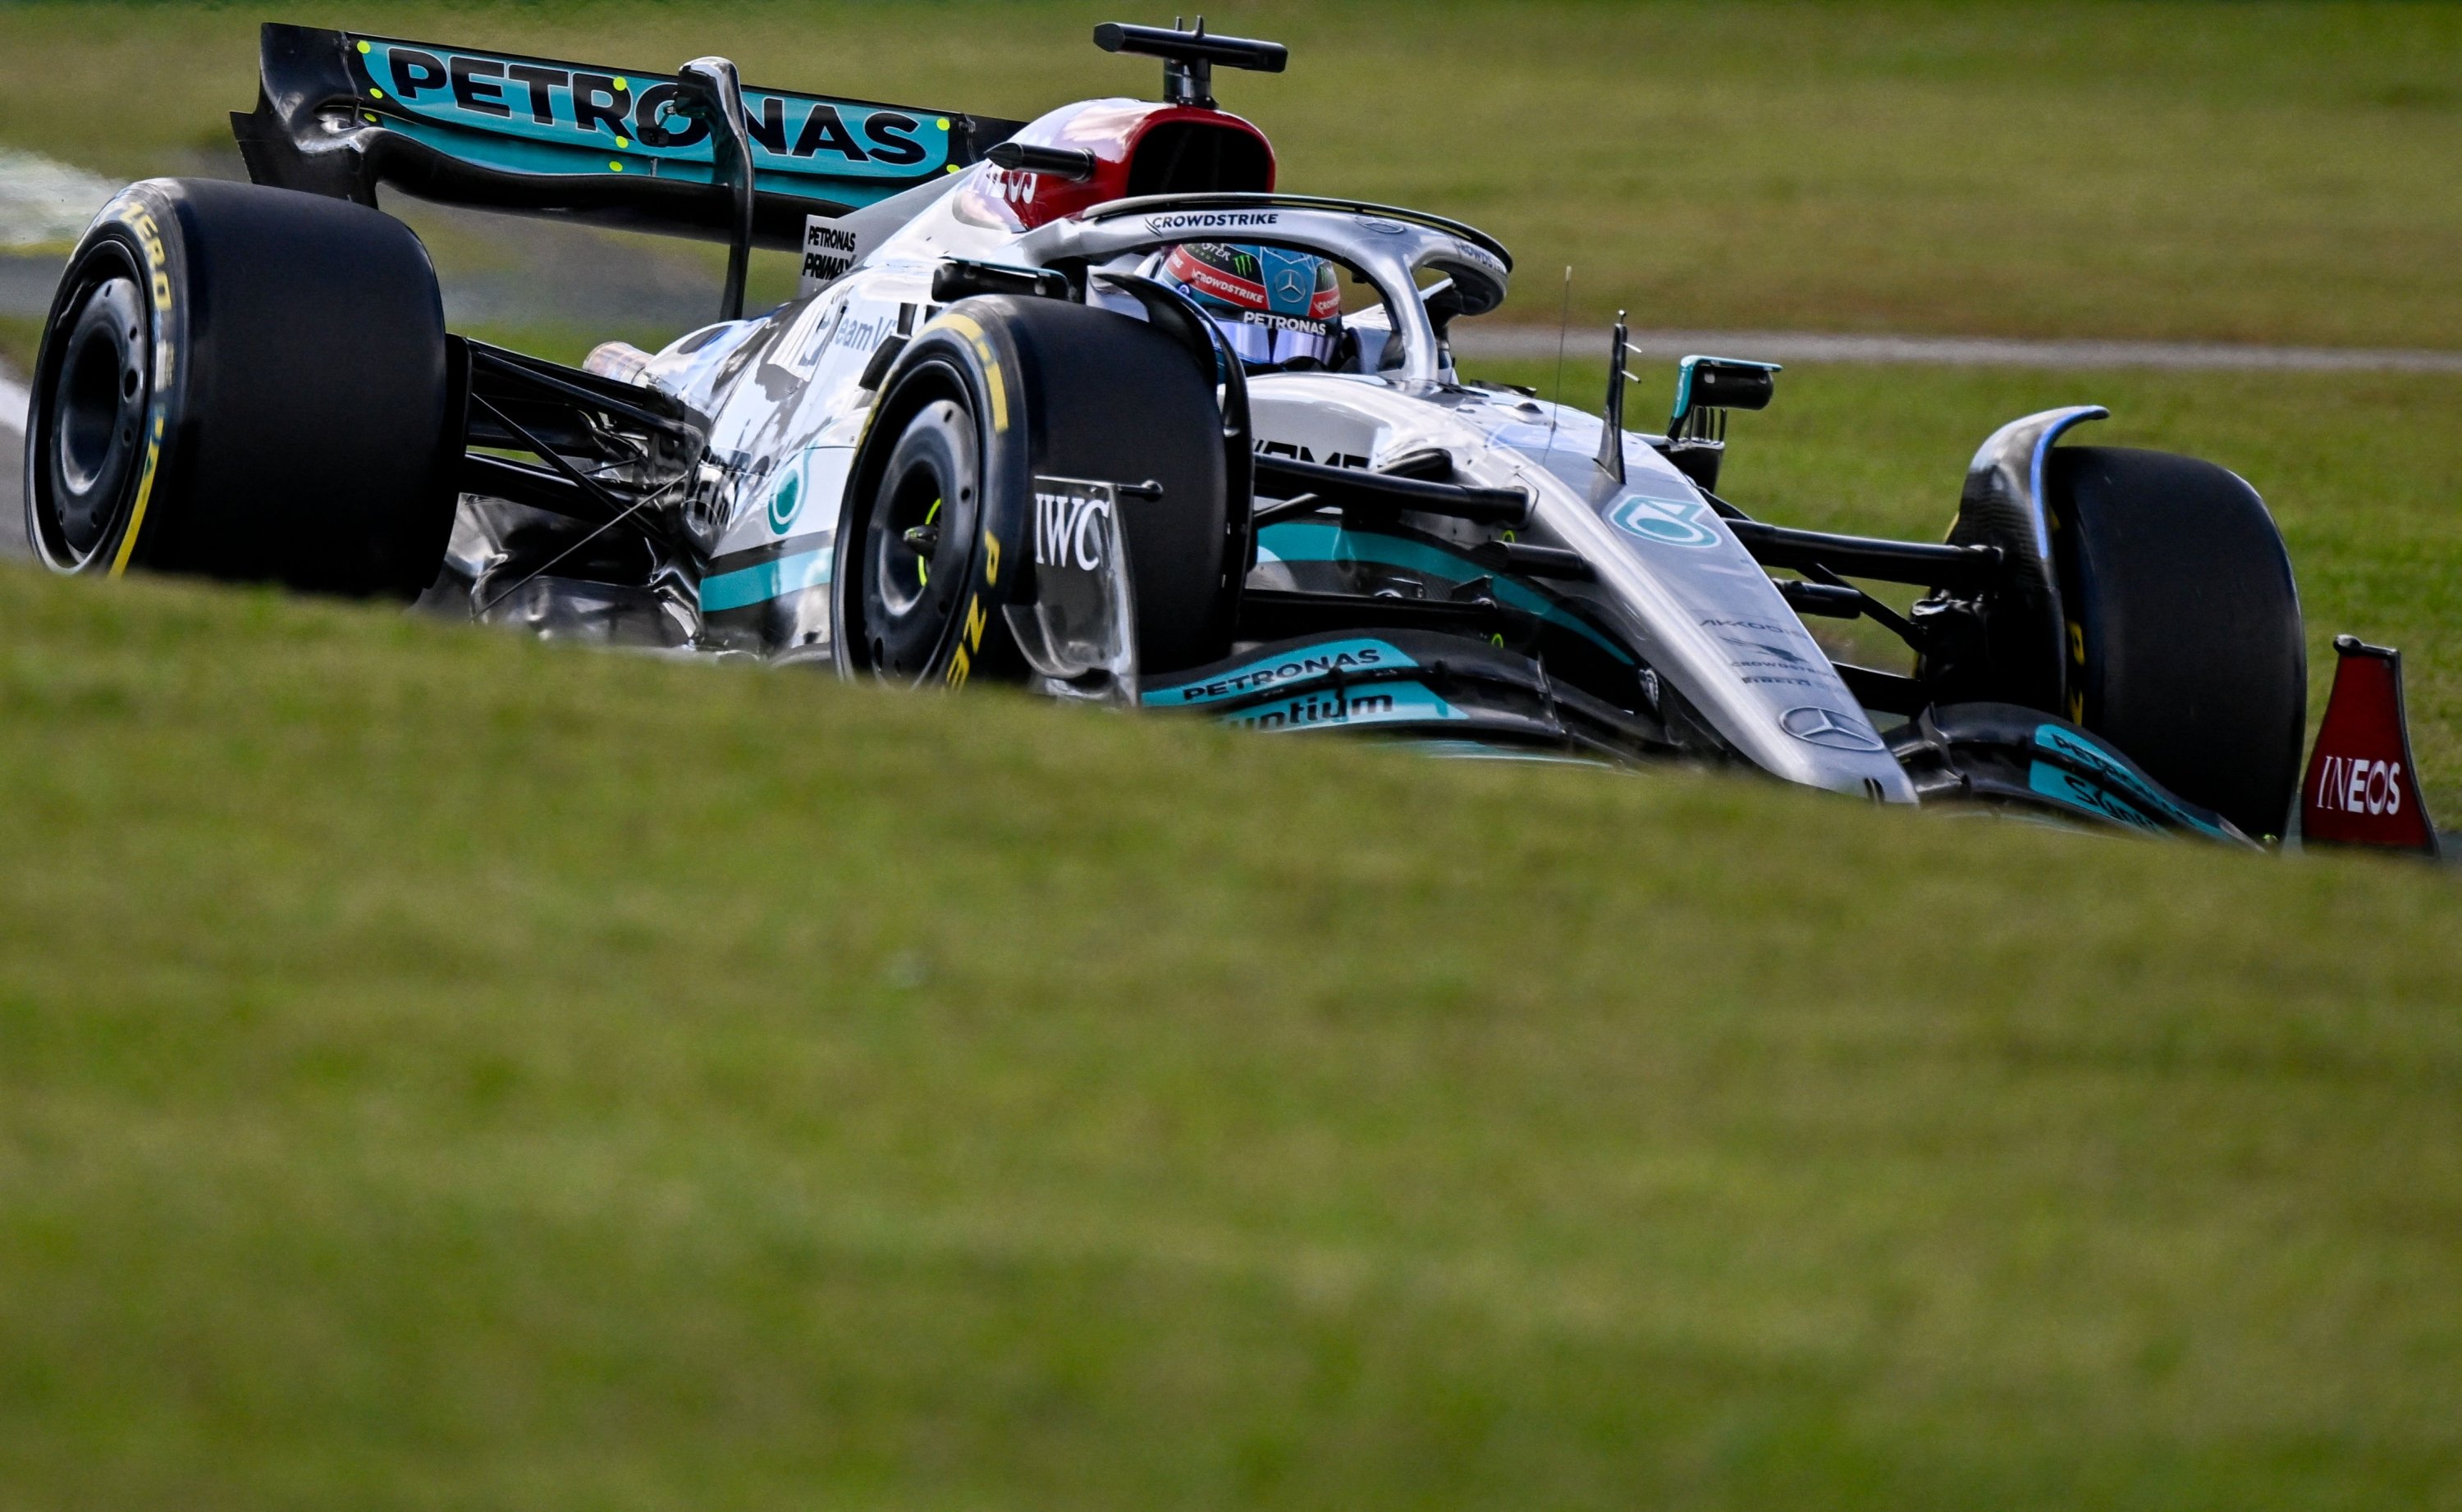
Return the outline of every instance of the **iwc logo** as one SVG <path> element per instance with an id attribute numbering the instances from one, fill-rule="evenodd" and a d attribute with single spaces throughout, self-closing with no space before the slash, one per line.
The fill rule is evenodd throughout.
<path id="1" fill-rule="evenodd" d="M 1869 753 L 1884 750 L 1883 744 L 1866 724 L 1827 709 L 1816 706 L 1801 706 L 1789 710 L 1782 716 L 1781 723 L 1786 733 L 1808 743 L 1830 749 Z"/>

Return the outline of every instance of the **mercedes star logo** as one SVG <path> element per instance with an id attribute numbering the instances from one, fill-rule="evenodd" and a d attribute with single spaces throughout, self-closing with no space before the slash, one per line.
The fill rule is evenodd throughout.
<path id="1" fill-rule="evenodd" d="M 1865 722 L 1818 706 L 1803 706 L 1788 710 L 1781 719 L 1782 728 L 1795 737 L 1825 748 L 1861 752 L 1878 752 L 1885 747 Z"/>
<path id="2" fill-rule="evenodd" d="M 1296 269 L 1285 269 L 1279 276 L 1277 283 L 1277 293 L 1284 298 L 1293 300 L 1305 300 L 1309 292 L 1308 284 Z"/>

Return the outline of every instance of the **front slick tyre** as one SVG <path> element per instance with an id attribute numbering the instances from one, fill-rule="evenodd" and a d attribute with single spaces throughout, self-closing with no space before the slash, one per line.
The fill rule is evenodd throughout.
<path id="1" fill-rule="evenodd" d="M 349 595 L 414 595 L 434 581 L 451 522 L 459 436 L 437 280 L 422 246 L 405 225 L 369 208 L 322 197 L 219 181 L 155 180 L 123 189 L 84 234 L 54 299 L 33 376 L 24 482 L 28 533 L 39 560 L 57 572 L 119 574 L 133 567 Z"/>
<path id="2" fill-rule="evenodd" d="M 1024 665 L 1000 613 L 1030 572 L 1037 478 L 1132 484 L 1121 504 L 1141 671 L 1157 674 L 1225 655 L 1238 576 L 1221 419 L 1210 367 L 1156 328 L 1124 314 L 1051 299 L 987 295 L 956 303 L 916 336 L 888 376 L 851 477 L 833 562 L 835 642 L 845 672 L 913 685 L 1023 675 Z"/>
<path id="3" fill-rule="evenodd" d="M 2045 489 L 2066 616 L 2068 717 L 2109 741 L 2189 802 L 2217 811 L 2252 837 L 2282 834 L 2298 782 L 2304 731 L 2306 684 L 2303 622 L 2288 554 L 2270 514 L 2250 485 L 2222 467 L 2196 458 L 2133 449 L 2077 446 L 2054 448 L 2045 464 Z"/>

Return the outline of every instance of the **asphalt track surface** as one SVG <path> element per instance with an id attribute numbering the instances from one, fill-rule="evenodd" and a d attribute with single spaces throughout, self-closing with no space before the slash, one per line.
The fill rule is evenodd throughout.
<path id="1" fill-rule="evenodd" d="M 679 335 L 706 323 L 716 314 L 717 289 L 702 269 L 628 239 L 421 205 L 420 212 L 491 238 L 525 267 L 443 268 L 447 323 L 453 326 L 551 324 L 583 330 L 669 330 Z M 2462 373 L 2462 351 L 2295 347 L 2209 342 L 1935 336 L 1753 330 L 1641 330 L 1631 333 L 1634 351 L 1654 357 L 1702 352 L 1782 361 L 2084 369 Z M 1456 347 L 1466 357 L 1553 359 L 1561 344 L 1568 361 L 1605 358 L 1606 328 L 1589 324 L 1562 332 L 1551 327 L 1470 323 L 1457 331 Z M 0 313 L 39 318 L 46 310 L 63 261 L 54 254 L 0 254 Z"/>
<path id="2" fill-rule="evenodd" d="M 2462 373 L 2462 352 L 2392 349 L 2333 349 L 2211 343 L 1866 335 L 1790 331 L 1638 330 L 1630 334 L 1632 352 L 1653 356 L 1710 353 L 1780 361 L 2079 369 L 2127 368 L 2211 371 Z M 579 324 L 607 318 L 611 307 L 634 318 L 688 329 L 707 318 L 705 290 L 661 267 L 618 293 L 598 286 L 586 308 L 563 309 L 562 294 L 572 287 L 551 280 L 524 291 L 501 274 L 445 289 L 449 314 L 480 318 L 561 317 Z M 1592 363 L 1606 354 L 1606 333 L 1593 326 L 1565 332 L 1534 327 L 1470 327 L 1459 331 L 1455 344 L 1465 357 L 1565 360 Z M 0 368 L 0 558 L 27 555 L 21 497 L 23 428 L 29 395 L 19 375 Z M 0 255 L 0 310 L 43 312 L 58 267 L 51 259 Z"/>
<path id="3" fill-rule="evenodd" d="M 1631 334 L 1634 353 L 1655 357 L 1702 352 L 1778 361 L 2063 369 L 2462 373 L 2462 351 L 2398 349 L 2345 349 L 2172 341 L 2069 340 L 1740 330 L 1641 330 Z M 702 269 L 625 239 L 423 206 L 421 210 L 499 239 L 522 268 L 444 269 L 443 292 L 449 325 L 555 323 L 580 329 L 692 330 L 714 314 L 715 292 Z M 1566 363 L 1591 364 L 1606 357 L 1607 330 L 1594 324 L 1569 330 L 1472 322 L 1456 332 L 1456 347 L 1467 358 L 1547 360 L 1562 352 Z M 21 376 L 0 368 L 0 557 L 24 556 L 21 459 L 26 394 Z M 0 253 L 0 313 L 39 318 L 46 311 L 63 262 L 58 254 Z"/>
<path id="4" fill-rule="evenodd" d="M 1704 330 L 1634 330 L 1629 338 L 1633 351 L 1652 356 L 1705 353 L 1780 361 L 1977 366 L 2050 369 L 2158 369 L 2213 371 L 2462 373 L 2462 351 L 2292 347 L 2200 342 L 2093 340 L 2038 340 L 1988 337 L 1865 335 L 1794 331 Z M 1560 331 L 1536 327 L 1466 327 L 1458 333 L 1455 345 L 1463 356 L 1532 359 L 1553 358 L 1559 351 Z M 1594 326 L 1562 333 L 1566 359 L 1604 359 L 1609 333 Z"/>

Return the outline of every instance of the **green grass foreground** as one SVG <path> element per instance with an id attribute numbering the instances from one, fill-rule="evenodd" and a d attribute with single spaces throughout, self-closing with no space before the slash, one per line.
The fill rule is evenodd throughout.
<path id="1" fill-rule="evenodd" d="M 1370 3 L 1331 6 L 1281 1 L 1214 6 L 1214 26 L 1290 43 L 1285 75 L 1220 75 L 1221 98 L 1264 125 L 1282 148 L 1286 189 L 1384 198 L 1483 224 L 1523 256 L 1522 320 L 1553 319 L 1561 266 L 1576 265 L 1575 308 L 1596 317 L 1628 305 L 1644 325 L 1728 329 L 1802 328 L 2462 347 L 2462 285 L 2451 276 L 2462 232 L 2462 8 L 2407 4 L 1561 4 Z M 279 18 L 653 69 L 713 51 L 736 56 L 755 82 L 1028 117 L 1077 96 L 1155 93 L 1156 64 L 1102 55 L 1087 40 L 1095 19 L 1167 20 L 1168 10 L 1042 3 L 415 4 L 288 0 L 250 5 L 17 4 L 0 7 L 0 140 L 121 175 L 176 171 L 202 146 L 231 160 L 226 113 L 255 100 L 255 24 Z"/>
<path id="2" fill-rule="evenodd" d="M 2071 1507 L 2462 1505 L 2462 943 L 2451 877 L 2414 864 L 2247 857 L 1869 808 L 1741 779 L 1482 766 L 975 697 L 887 696 L 806 676 L 564 650 L 366 611 L 158 583 L 72 584 L 8 569 L 0 594 L 0 1507 Z"/>
<path id="3" fill-rule="evenodd" d="M 0 1507 L 717 1509 L 764 1507 L 2462 1508 L 2462 939 L 2452 873 L 2359 859 L 2261 858 L 1867 807 L 1746 779 L 1477 765 L 977 697 L 896 697 L 803 675 L 553 649 L 373 611 L 177 585 L 60 583 L 0 565 Z M 1294 44 L 1290 75 L 1219 81 L 1284 147 L 1287 187 L 1390 197 L 1490 224 L 1523 255 L 1518 320 L 1552 320 L 1557 267 L 1577 263 L 1576 316 L 1630 303 L 1640 323 L 2461 345 L 2462 10 L 2423 5 L 1363 6 L 1227 5 L 1213 24 Z M 1934 536 L 1976 441 L 2015 414 L 2088 399 L 2118 413 L 2079 438 L 2198 453 L 2248 476 L 2278 514 L 2300 575 L 2321 699 L 2335 630 L 2402 645 L 2431 802 L 2462 820 L 2462 380 L 2367 375 L 2060 374 L 1798 365 L 1769 414 L 1737 416 L 1727 493 L 1775 522 Z M 1154 65 L 1096 53 L 1087 25 L 1155 14 L 1026 5 L 0 6 L 0 141 L 133 175 L 187 163 L 253 96 L 253 26 L 272 16 L 645 65 L 727 51 L 758 80 L 1028 115 L 1078 94 L 1152 91 Z M 572 357 L 597 333 L 517 339 Z"/>

